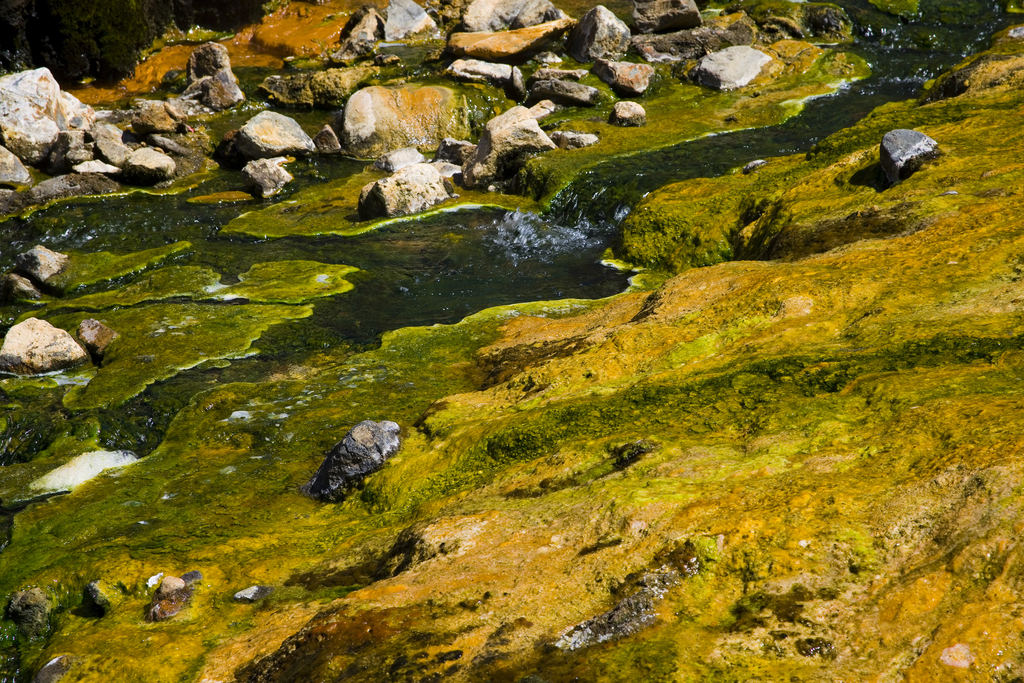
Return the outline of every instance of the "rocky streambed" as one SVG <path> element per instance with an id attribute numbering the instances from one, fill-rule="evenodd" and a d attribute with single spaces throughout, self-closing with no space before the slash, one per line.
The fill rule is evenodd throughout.
<path id="1" fill-rule="evenodd" d="M 1022 674 L 1019 530 L 1021 181 L 1024 33 L 1006 7 L 967 3 L 693 3 L 393 2 L 374 6 L 292 3 L 232 32 L 192 11 L 123 81 L 75 83 L 24 61 L 0 80 L 0 199 L 4 288 L 0 432 L 0 681 L 244 681 L 1017 680 Z"/>

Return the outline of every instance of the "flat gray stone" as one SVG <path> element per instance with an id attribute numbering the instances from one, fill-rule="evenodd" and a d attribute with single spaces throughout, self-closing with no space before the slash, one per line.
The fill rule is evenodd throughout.
<path id="1" fill-rule="evenodd" d="M 747 85 L 759 75 L 762 67 L 771 61 L 771 57 L 763 52 L 747 46 L 733 46 L 703 57 L 695 68 L 693 74 L 695 80 L 704 85 L 719 90 L 733 90 Z"/>
<path id="2" fill-rule="evenodd" d="M 238 592 L 233 596 L 236 601 L 248 604 L 254 603 L 268 596 L 274 592 L 274 588 L 269 586 L 255 585 Z"/>

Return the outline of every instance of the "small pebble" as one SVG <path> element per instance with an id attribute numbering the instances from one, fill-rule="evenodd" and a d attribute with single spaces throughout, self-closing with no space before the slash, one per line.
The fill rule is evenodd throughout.
<path id="1" fill-rule="evenodd" d="M 234 598 L 236 601 L 249 604 L 254 603 L 270 595 L 275 589 L 269 586 L 255 585 L 234 594 Z"/>

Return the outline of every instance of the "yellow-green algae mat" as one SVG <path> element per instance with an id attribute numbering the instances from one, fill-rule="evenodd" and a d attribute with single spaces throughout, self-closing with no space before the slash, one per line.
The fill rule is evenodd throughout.
<path id="1" fill-rule="evenodd" d="M 56 326 L 74 332 L 83 319 L 94 318 L 119 333 L 106 352 L 101 367 L 71 373 L 76 384 L 64 397 L 64 406 L 73 410 L 118 406 L 145 390 L 148 385 L 204 363 L 240 357 L 253 353 L 252 345 L 270 326 L 307 317 L 314 311 L 311 305 L 296 305 L 318 298 L 343 294 L 354 287 L 345 277 L 359 270 L 355 267 L 306 261 L 280 261 L 255 264 L 233 284 L 221 284 L 221 276 L 208 268 L 193 266 L 169 266 L 141 275 L 124 287 L 77 297 L 50 301 L 41 309 L 23 315 L 44 318 Z M 73 255 L 68 270 L 60 282 L 63 289 L 106 280 L 156 264 L 166 256 L 186 250 L 183 245 L 118 257 L 110 254 Z M 214 305 L 203 301 L 228 301 L 246 299 L 243 305 Z M 191 299 L 191 302 L 151 303 L 171 299 Z M 70 308 L 76 312 L 57 313 Z"/>
<path id="2" fill-rule="evenodd" d="M 404 330 L 386 335 L 379 350 L 340 361 L 328 354 L 268 375 L 266 382 L 221 386 L 193 398 L 155 453 L 120 472 L 17 515 L 0 590 L 42 585 L 64 609 L 54 619 L 54 634 L 28 666 L 71 653 L 82 680 L 175 681 L 403 680 L 446 676 L 447 680 L 580 681 L 882 680 L 933 681 L 1012 680 L 1024 667 L 1021 535 L 1024 413 L 1024 217 L 1021 213 L 1021 93 L 1010 89 L 935 108 L 930 128 L 946 154 L 898 186 L 867 193 L 849 179 L 871 165 L 881 131 L 900 125 L 912 107 L 885 107 L 864 125 L 829 139 L 818 153 L 832 154 L 814 186 L 780 204 L 797 215 L 833 202 L 850 214 L 900 206 L 900 221 L 914 227 L 789 261 L 726 263 L 685 272 L 650 294 L 629 294 L 601 302 L 487 311 L 458 325 Z M 348 427 L 365 418 L 398 420 L 405 439 L 402 451 L 342 505 L 314 504 L 297 491 Z M 144 623 L 148 576 L 192 570 L 206 575 L 189 609 L 165 624 Z M 615 613 L 633 627 L 574 651 L 573 628 L 635 594 L 649 597 Z M 102 619 L 73 614 L 85 582 L 123 583 L 120 603 Z M 279 587 L 274 595 L 254 607 L 231 602 L 233 592 L 257 583 Z M 976 145 L 957 124 L 990 113 Z M 828 234 L 835 224 L 826 220 L 775 224 Z"/>

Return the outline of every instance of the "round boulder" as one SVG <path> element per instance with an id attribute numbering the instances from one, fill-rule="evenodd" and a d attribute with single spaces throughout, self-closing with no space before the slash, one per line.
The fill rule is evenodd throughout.
<path id="1" fill-rule="evenodd" d="M 643 107 L 637 103 L 624 101 L 615 103 L 609 118 L 609 123 L 613 125 L 632 127 L 638 127 L 646 124 L 646 113 Z"/>
<path id="2" fill-rule="evenodd" d="M 129 156 L 122 169 L 122 176 L 127 182 L 140 185 L 153 185 L 173 178 L 176 171 L 176 163 L 167 155 L 153 148 L 143 147 L 132 152 Z"/>
<path id="3" fill-rule="evenodd" d="M 21 375 L 39 374 L 69 368 L 80 364 L 88 359 L 88 355 L 69 333 L 53 326 L 48 322 L 34 318 L 30 318 L 10 328 L 4 340 L 0 352 L 0 370 Z"/>
<path id="4" fill-rule="evenodd" d="M 237 148 L 246 158 L 254 159 L 292 155 L 302 155 L 315 152 L 316 148 L 312 140 L 294 119 L 271 111 L 264 111 L 252 118 L 241 128 L 235 141 Z"/>
<path id="5" fill-rule="evenodd" d="M 584 15 L 568 37 L 568 51 L 573 58 L 582 63 L 589 63 L 601 59 L 615 59 L 624 56 L 629 45 L 631 35 L 628 26 L 603 5 L 598 5 Z"/>

